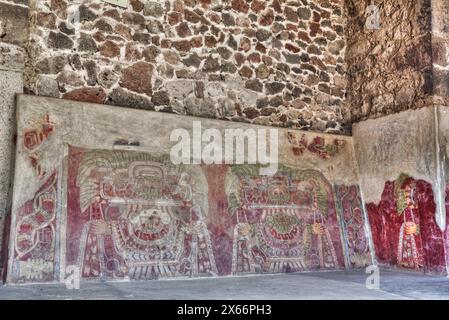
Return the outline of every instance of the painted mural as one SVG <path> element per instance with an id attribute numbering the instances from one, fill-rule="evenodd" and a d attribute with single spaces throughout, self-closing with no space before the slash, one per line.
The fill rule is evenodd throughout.
<path id="1" fill-rule="evenodd" d="M 331 184 L 317 171 L 311 170 L 296 170 L 283 166 L 274 177 L 262 177 L 257 174 L 258 166 L 232 166 L 228 173 L 226 187 L 229 204 L 229 214 L 234 215 L 237 223 L 234 228 L 232 259 L 232 273 L 237 274 L 259 272 L 290 272 L 321 269 L 336 269 L 344 266 L 340 235 Z"/>
<path id="2" fill-rule="evenodd" d="M 333 187 L 319 171 L 293 169 L 283 165 L 275 176 L 259 176 L 259 166 L 196 165 L 182 166 L 172 164 L 168 158 L 130 151 L 103 151 L 70 147 L 68 173 L 67 215 L 65 257 L 65 265 L 78 265 L 83 279 L 155 279 L 169 277 L 191 277 L 254 273 L 270 273 L 345 268 L 345 260 L 338 214 Z M 353 198 L 359 200 L 358 189 L 341 187 L 341 193 L 345 195 L 345 208 L 352 213 L 348 237 L 354 254 L 366 254 L 367 243 L 365 234 L 360 233 L 360 207 Z M 358 267 L 364 263 L 353 264 Z"/>
<path id="3" fill-rule="evenodd" d="M 55 130 L 55 123 L 48 113 L 43 118 L 39 120 L 34 123 L 33 127 L 27 128 L 23 134 L 23 145 L 28 154 L 29 161 L 35 173 L 39 179 L 43 179 L 47 173 L 40 163 L 41 157 L 42 159 L 42 154 L 39 150 L 41 146 L 49 137 Z"/>
<path id="4" fill-rule="evenodd" d="M 88 151 L 71 147 L 70 154 L 69 185 L 68 202 L 67 235 L 67 264 L 74 264 L 80 267 L 82 277 L 86 279 L 111 278 L 153 279 L 178 276 L 200 276 L 215 275 L 217 271 L 209 233 L 205 223 L 208 214 L 207 199 L 207 184 L 200 168 L 191 166 L 185 167 L 172 165 L 168 157 L 155 157 L 147 154 L 124 151 Z"/>
<path id="5" fill-rule="evenodd" d="M 283 145 L 279 169 L 274 176 L 262 176 L 258 165 L 209 164 L 175 165 L 169 158 L 170 145 L 156 146 L 153 140 L 159 136 L 162 142 L 172 130 L 164 125 L 156 135 L 132 127 L 135 144 L 119 145 L 128 131 L 116 127 L 113 118 L 123 120 L 127 113 L 117 115 L 104 106 L 63 109 L 59 103 L 53 106 L 19 102 L 18 138 L 16 168 L 21 174 L 16 175 L 8 259 L 7 282 L 64 282 L 73 270 L 79 270 L 82 280 L 143 280 L 167 278 L 208 277 L 257 273 L 278 273 L 363 267 L 370 262 L 359 191 L 356 171 L 340 167 L 342 162 L 353 161 L 352 148 L 345 148 L 349 140 L 328 136 L 284 130 L 278 141 Z M 141 117 L 154 124 L 158 121 L 152 113 L 141 113 Z M 174 118 L 179 126 L 190 125 L 191 119 Z M 216 127 L 226 130 L 225 122 L 216 122 Z M 134 124 L 136 115 L 128 121 Z M 80 122 L 75 127 L 70 121 Z"/>
<path id="6" fill-rule="evenodd" d="M 54 172 L 43 184 L 32 199 L 26 202 L 21 209 L 17 217 L 16 228 L 14 243 L 15 269 L 19 273 L 16 275 L 18 281 L 37 282 L 50 281 L 54 280 L 55 249 L 56 239 L 56 207 L 57 199 L 56 186 L 57 176 Z"/>
<path id="7" fill-rule="evenodd" d="M 378 262 L 394 265 L 403 268 L 437 274 L 446 274 L 444 234 L 440 230 L 435 220 L 435 211 L 436 207 L 431 184 L 422 180 L 416 180 L 406 174 L 401 174 L 396 180 L 386 182 L 380 203 L 376 205 L 372 203 L 367 204 L 367 208 Z"/>
<path id="8" fill-rule="evenodd" d="M 323 159 L 329 159 L 334 156 L 338 153 L 345 147 L 346 143 L 343 139 L 333 139 L 332 143 L 327 143 L 324 137 L 320 136 L 315 137 L 309 142 L 305 134 L 300 135 L 296 132 L 290 131 L 287 134 L 288 141 L 291 145 L 291 150 L 295 156 L 301 156 L 307 151 L 318 156 Z"/>
<path id="9" fill-rule="evenodd" d="M 365 226 L 365 221 L 363 211 L 363 205 L 358 186 L 335 186 L 336 198 L 338 204 L 344 239 L 344 243 L 347 247 L 347 250 L 350 266 L 358 268 L 367 266 L 372 264 L 372 261 L 367 233 Z"/>

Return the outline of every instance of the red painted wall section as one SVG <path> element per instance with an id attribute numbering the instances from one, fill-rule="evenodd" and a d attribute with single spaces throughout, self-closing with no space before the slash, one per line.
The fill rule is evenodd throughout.
<path id="1" fill-rule="evenodd" d="M 435 221 L 435 211 L 436 207 L 431 184 L 422 180 L 417 180 L 402 174 L 396 181 L 386 181 L 380 204 L 368 203 L 367 208 L 376 254 L 379 263 L 387 264 L 409 269 L 422 271 L 431 274 L 446 274 L 445 244 L 444 235 L 440 230 Z"/>
<path id="2" fill-rule="evenodd" d="M 212 238 L 212 242 L 213 250 L 217 266 L 218 273 L 224 275 L 231 274 L 232 258 L 231 254 L 233 246 L 233 229 L 235 222 L 232 216 L 228 214 L 228 203 L 227 203 L 225 190 L 223 187 L 223 182 L 225 178 L 227 169 L 226 165 L 209 165 L 206 171 L 205 171 L 208 182 L 209 217 L 208 228 Z"/>

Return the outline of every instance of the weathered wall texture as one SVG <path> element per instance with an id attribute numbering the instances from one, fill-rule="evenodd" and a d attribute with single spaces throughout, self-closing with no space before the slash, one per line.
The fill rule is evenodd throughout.
<path id="1" fill-rule="evenodd" d="M 349 129 L 342 121 L 341 107 L 345 92 L 344 61 L 344 20 L 341 0 L 297 1 L 275 0 L 189 0 L 151 1 L 131 0 L 127 10 L 98 1 L 83 1 L 79 7 L 81 21 L 73 30 L 67 25 L 68 1 L 60 0 L 33 1 L 30 58 L 26 75 L 26 91 L 39 95 L 125 106 L 150 110 L 158 110 L 192 115 L 252 122 L 258 124 L 292 127 L 324 132 L 348 133 Z"/>
<path id="2" fill-rule="evenodd" d="M 423 1 L 386 1 L 376 2 L 380 9 L 381 25 L 379 30 L 368 30 L 364 25 L 365 19 L 360 13 L 369 1 L 347 1 L 348 18 L 347 33 L 348 44 L 346 55 L 348 66 L 348 106 L 346 116 L 353 121 L 376 118 L 355 124 L 353 128 L 355 151 L 359 166 L 361 188 L 368 212 L 377 259 L 381 263 L 438 274 L 447 273 L 449 260 L 447 235 L 448 163 L 448 113 L 447 109 L 449 88 L 448 65 L 449 42 L 448 33 L 449 5 L 447 1 Z"/>
<path id="3" fill-rule="evenodd" d="M 114 107 L 21 95 L 18 102 L 18 146 L 14 190 L 8 278 L 10 282 L 64 281 L 68 266 L 79 266 L 83 279 L 145 279 L 283 272 L 360 267 L 372 263 L 351 138 L 286 129 L 278 130 L 279 156 L 279 169 L 274 176 L 262 176 L 256 165 L 173 165 L 167 154 L 175 143 L 169 140 L 172 129 L 185 128 L 192 134 L 193 122 L 201 119 Z M 226 129 L 241 128 L 239 123 L 202 119 L 202 129 L 215 128 L 223 135 Z M 267 129 L 266 127 L 247 125 L 246 129 Z"/>
<path id="4" fill-rule="evenodd" d="M 430 96 L 433 90 L 432 73 L 431 9 L 430 0 L 391 0 L 375 1 L 380 13 L 380 29 L 370 29 L 365 26 L 367 17 L 365 8 L 372 2 L 368 0 L 346 0 L 345 4 L 347 17 L 346 33 L 347 41 L 346 57 L 348 82 L 347 93 L 347 106 L 344 110 L 345 118 L 350 122 L 379 117 L 405 110 L 424 107 L 431 104 Z"/>
<path id="5" fill-rule="evenodd" d="M 24 0 L 16 0 L 12 1 L 4 1 L 0 2 L 0 142 L 0 248 L 0 280 L 2 277 L 4 255 L 2 251 L 3 233 L 5 220 L 10 209 L 11 165 L 13 160 L 14 148 L 13 149 L 15 123 L 14 119 L 15 101 L 14 97 L 16 93 L 23 92 L 23 72 L 26 53 L 25 49 L 28 37 L 28 1 Z"/>

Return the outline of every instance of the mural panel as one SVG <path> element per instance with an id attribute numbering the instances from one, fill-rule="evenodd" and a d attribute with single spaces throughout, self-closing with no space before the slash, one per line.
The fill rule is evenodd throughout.
<path id="1" fill-rule="evenodd" d="M 207 186 L 204 175 L 199 167 L 174 166 L 167 157 L 157 157 L 146 154 L 126 151 L 112 151 L 86 150 L 70 148 L 67 235 L 67 264 L 74 264 L 80 266 L 82 278 L 122 278 L 128 276 L 133 279 L 155 279 L 161 277 L 215 275 L 217 271 L 209 233 L 205 221 L 208 215 Z"/>
<path id="2" fill-rule="evenodd" d="M 258 166 L 232 166 L 228 173 L 226 187 L 229 204 L 229 213 L 235 216 L 237 223 L 234 228 L 232 260 L 232 274 L 259 272 L 290 272 L 321 269 L 336 269 L 344 266 L 340 235 L 336 214 L 336 210 L 331 185 L 318 171 L 310 170 L 295 170 L 282 165 L 274 177 L 262 177 L 257 174 Z"/>
<path id="3" fill-rule="evenodd" d="M 221 166 L 220 170 L 213 166 L 175 166 L 164 156 L 159 157 L 130 151 L 112 151 L 92 150 L 70 147 L 69 157 L 66 265 L 76 265 L 80 267 L 82 277 L 86 279 L 112 279 L 116 278 L 149 279 L 180 276 L 185 277 L 224 275 L 229 274 L 289 272 L 311 270 L 344 268 L 344 260 L 336 209 L 331 185 L 320 172 L 313 170 L 297 170 L 283 166 L 274 177 L 259 176 L 259 166 Z M 226 181 L 225 193 L 214 195 L 213 202 L 225 203 L 226 221 L 218 221 L 220 214 L 214 213 L 209 214 L 209 208 L 208 187 L 214 174 L 219 176 L 222 184 Z M 219 250 L 231 240 L 226 253 Z"/>
<path id="4" fill-rule="evenodd" d="M 444 236 L 435 221 L 435 205 L 432 186 L 424 180 L 416 180 L 406 174 L 402 174 L 393 182 L 386 182 L 381 202 L 377 205 L 369 203 L 367 207 L 376 254 L 379 262 L 390 264 L 403 268 L 438 274 L 446 274 Z"/>

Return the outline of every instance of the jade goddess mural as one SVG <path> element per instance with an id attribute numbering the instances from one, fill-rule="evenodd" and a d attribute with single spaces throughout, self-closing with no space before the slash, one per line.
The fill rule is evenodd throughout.
<path id="1" fill-rule="evenodd" d="M 342 250 L 334 200 L 331 186 L 320 172 L 312 170 L 295 170 L 282 165 L 274 177 L 257 176 L 257 166 L 234 166 L 229 169 L 226 186 L 230 207 L 230 214 L 235 215 L 237 222 L 234 232 L 233 247 L 232 270 L 233 274 L 256 272 L 289 272 L 329 268 L 335 269 L 343 266 Z"/>
<path id="2" fill-rule="evenodd" d="M 76 186 L 79 190 L 79 212 L 69 211 L 68 218 L 68 227 L 69 239 L 67 255 L 76 257 L 76 263 L 81 269 L 81 277 L 86 278 L 112 278 L 155 279 L 161 277 L 212 275 L 217 273 L 208 230 L 204 222 L 207 215 L 207 185 L 199 167 L 173 166 L 166 158 L 128 151 L 89 151 L 71 148 L 71 165 L 76 173 Z M 79 238 L 79 250 L 75 250 L 71 242 L 76 243 Z M 69 205 L 76 205 L 76 199 L 69 199 Z"/>

